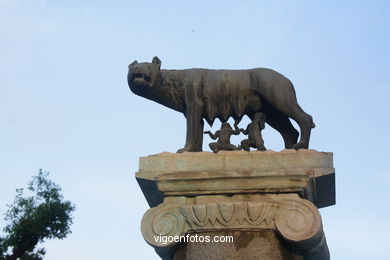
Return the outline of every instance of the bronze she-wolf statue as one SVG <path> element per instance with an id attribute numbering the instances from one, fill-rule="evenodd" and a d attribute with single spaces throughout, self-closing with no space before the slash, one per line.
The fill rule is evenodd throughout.
<path id="1" fill-rule="evenodd" d="M 257 68 L 245 70 L 219 70 L 201 69 L 165 70 L 161 69 L 161 61 L 158 57 L 154 57 L 151 63 L 139 63 L 135 61 L 128 66 L 128 83 L 131 91 L 138 95 L 154 101 L 184 114 L 187 121 L 187 127 L 186 142 L 184 147 L 177 152 L 187 151 L 192 152 L 202 151 L 203 133 L 204 127 L 203 118 L 211 125 L 217 117 L 224 123 L 231 117 L 239 122 L 245 114 L 252 119 L 258 111 L 266 115 L 266 123 L 278 131 L 284 139 L 285 147 L 295 149 L 308 148 L 311 130 L 315 126 L 311 116 L 303 111 L 298 104 L 293 84 L 285 77 L 279 73 L 270 69 L 262 68 Z M 299 142 L 297 142 L 299 134 L 291 123 L 289 117 L 299 124 L 301 134 Z"/>

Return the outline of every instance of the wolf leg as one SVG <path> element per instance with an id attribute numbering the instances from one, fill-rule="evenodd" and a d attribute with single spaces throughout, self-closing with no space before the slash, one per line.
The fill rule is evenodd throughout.
<path id="1" fill-rule="evenodd" d="M 201 117 L 201 107 L 197 106 L 192 106 L 187 109 L 187 113 L 186 117 L 187 121 L 187 130 L 185 147 L 176 151 L 179 153 L 186 152 L 184 151 L 193 152 L 197 152 L 202 151 L 203 136 L 204 124 L 203 120 Z"/>

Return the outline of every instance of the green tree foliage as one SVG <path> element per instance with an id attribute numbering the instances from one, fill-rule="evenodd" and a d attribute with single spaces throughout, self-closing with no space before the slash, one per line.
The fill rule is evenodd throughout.
<path id="1" fill-rule="evenodd" d="M 49 174 L 40 170 L 38 175 L 33 177 L 28 186 L 28 190 L 31 196 L 25 195 L 24 189 L 16 189 L 17 194 L 12 205 L 8 205 L 8 210 L 5 215 L 5 219 L 7 223 L 4 229 L 4 236 L 0 237 L 0 260 L 41 260 L 45 254 L 45 249 L 36 249 L 37 244 L 47 239 L 57 238 L 63 239 L 71 232 L 70 227 L 72 223 L 72 213 L 75 208 L 70 201 L 65 201 L 61 192 L 61 188 L 56 184 L 47 178 Z"/>

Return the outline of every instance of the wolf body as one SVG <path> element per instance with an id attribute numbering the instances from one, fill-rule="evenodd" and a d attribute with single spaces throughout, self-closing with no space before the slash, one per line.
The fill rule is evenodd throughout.
<path id="1" fill-rule="evenodd" d="M 130 89 L 136 94 L 183 113 L 187 121 L 187 130 L 185 146 L 177 152 L 192 151 L 202 151 L 204 118 L 211 126 L 216 118 L 225 123 L 230 117 L 240 121 L 245 114 L 252 119 L 257 112 L 263 112 L 266 116 L 266 123 L 275 129 L 282 135 L 286 148 L 308 148 L 311 130 L 314 126 L 312 117 L 304 111 L 298 104 L 294 88 L 290 80 L 274 70 L 263 68 L 257 68 L 245 70 L 219 70 L 201 69 L 161 70 L 161 61 L 155 56 L 151 63 L 140 63 L 136 61 L 129 65 L 128 82 Z M 301 139 L 297 142 L 299 134 L 290 122 L 289 117 L 297 122 L 301 131 Z"/>

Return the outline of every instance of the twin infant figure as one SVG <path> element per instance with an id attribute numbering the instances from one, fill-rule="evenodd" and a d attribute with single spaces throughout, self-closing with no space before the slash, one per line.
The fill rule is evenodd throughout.
<path id="1" fill-rule="evenodd" d="M 259 112 L 255 114 L 251 123 L 249 123 L 246 129 L 238 128 L 238 122 L 236 119 L 234 125 L 234 131 L 229 123 L 225 122 L 221 124 L 221 129 L 215 132 L 215 134 L 209 131 L 206 131 L 203 133 L 208 134 L 214 140 L 218 139 L 217 141 L 209 144 L 210 149 L 215 153 L 221 150 L 226 150 L 230 151 L 235 150 L 241 150 L 250 151 L 250 147 L 255 148 L 258 150 L 266 150 L 263 139 L 261 133 L 262 129 L 264 129 L 266 117 L 263 113 Z M 243 140 L 240 145 L 236 146 L 230 143 L 230 139 L 231 135 L 238 135 L 242 132 L 244 135 L 248 135 L 248 138 Z"/>

